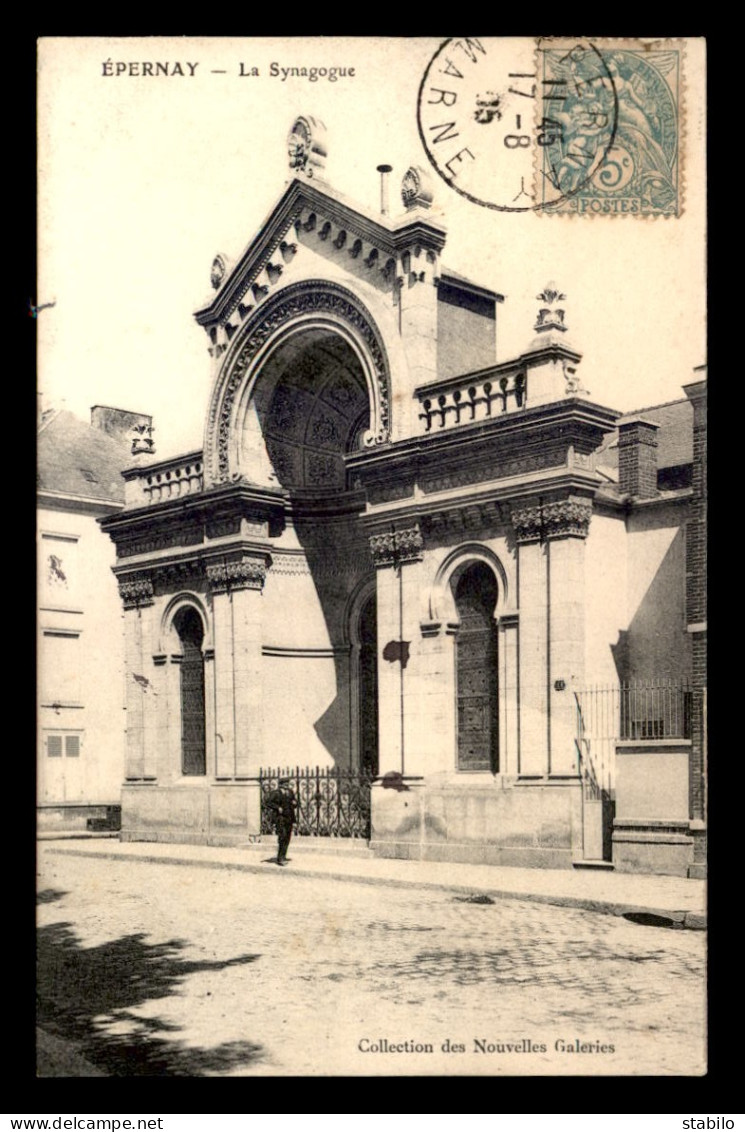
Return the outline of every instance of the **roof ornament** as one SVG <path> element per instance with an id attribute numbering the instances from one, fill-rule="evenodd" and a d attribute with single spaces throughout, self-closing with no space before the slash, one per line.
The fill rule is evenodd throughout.
<path id="1" fill-rule="evenodd" d="M 136 424 L 132 426 L 131 435 L 131 454 L 134 456 L 147 455 L 151 456 L 155 454 L 154 441 L 152 434 L 154 430 L 151 425 L 143 424 Z"/>
<path id="2" fill-rule="evenodd" d="M 432 181 L 428 173 L 419 166 L 411 165 L 402 178 L 401 195 L 404 206 L 407 211 L 417 208 L 430 209 L 433 199 Z"/>
<path id="3" fill-rule="evenodd" d="M 566 295 L 560 292 L 555 283 L 549 282 L 541 293 L 536 296 L 538 300 L 546 305 L 539 309 L 536 323 L 534 327 L 536 332 L 541 333 L 556 330 L 566 333 L 567 327 L 564 322 L 565 310 L 556 306 L 566 299 Z"/>
<path id="4" fill-rule="evenodd" d="M 218 290 L 224 281 L 227 271 L 227 265 L 225 257 L 221 254 L 217 254 L 214 259 L 211 268 L 210 281 L 214 290 Z"/>
<path id="5" fill-rule="evenodd" d="M 295 175 L 304 175 L 310 178 L 323 174 L 327 155 L 326 126 L 318 119 L 304 115 L 296 118 L 288 135 L 287 145 L 290 171 Z"/>

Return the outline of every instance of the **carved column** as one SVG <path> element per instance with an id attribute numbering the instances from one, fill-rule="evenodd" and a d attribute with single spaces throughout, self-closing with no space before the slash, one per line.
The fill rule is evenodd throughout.
<path id="1" fill-rule="evenodd" d="M 520 613 L 519 644 L 519 753 L 517 773 L 524 776 L 542 776 L 548 772 L 548 583 L 546 549 L 542 542 L 541 506 L 538 500 L 512 507 L 511 516 L 517 542 L 518 602 Z"/>
<path id="2" fill-rule="evenodd" d="M 416 702 L 417 674 L 419 565 L 423 556 L 423 540 L 419 527 L 415 525 L 408 529 L 374 535 L 370 539 L 370 549 L 373 561 L 378 571 L 377 587 L 379 737 L 379 773 L 402 772 L 408 775 L 425 773 L 417 749 L 422 727 Z"/>
<path id="3" fill-rule="evenodd" d="M 270 555 L 259 554 L 207 565 L 207 577 L 213 594 L 214 638 L 215 655 L 214 670 L 215 775 L 219 778 L 243 777 L 256 774 L 264 758 L 263 744 L 261 648 L 262 641 L 261 596 Z"/>
<path id="4" fill-rule="evenodd" d="M 570 497 L 545 504 L 543 508 L 544 532 L 548 544 L 549 610 L 549 712 L 550 736 L 549 773 L 555 776 L 574 776 L 577 772 L 575 749 L 576 711 L 573 690 L 582 687 L 584 682 L 585 622 L 585 544 L 592 512 L 592 501 L 579 497 Z"/>
<path id="5" fill-rule="evenodd" d="M 119 592 L 124 608 L 125 630 L 126 704 L 127 735 L 125 763 L 125 780 L 141 780 L 147 777 L 155 777 L 155 769 L 147 752 L 146 735 L 155 729 L 155 720 L 150 718 L 154 708 L 154 689 L 150 680 L 150 626 L 149 611 L 154 602 L 152 579 L 143 573 L 124 576 L 119 579 Z"/>

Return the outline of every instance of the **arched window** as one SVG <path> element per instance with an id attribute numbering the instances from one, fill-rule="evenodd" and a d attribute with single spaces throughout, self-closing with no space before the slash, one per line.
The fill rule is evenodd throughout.
<path id="1" fill-rule="evenodd" d="M 182 773 L 186 776 L 206 775 L 204 664 L 202 649 L 204 633 L 201 617 L 193 607 L 185 607 L 178 612 L 174 620 L 174 626 L 180 639 L 182 655 L 180 669 Z"/>
<path id="2" fill-rule="evenodd" d="M 459 625 L 456 638 L 457 738 L 457 767 L 459 771 L 498 771 L 498 647 L 494 612 L 498 593 L 495 575 L 484 562 L 472 562 L 457 578 L 453 589 Z"/>

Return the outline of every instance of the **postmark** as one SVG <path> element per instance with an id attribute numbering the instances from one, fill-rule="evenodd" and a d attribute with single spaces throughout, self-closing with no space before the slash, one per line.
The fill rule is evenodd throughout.
<path id="1" fill-rule="evenodd" d="M 577 52 L 567 52 L 564 41 L 538 43 L 536 68 L 542 88 L 554 96 L 552 117 L 557 124 L 549 141 L 538 156 L 535 184 L 544 212 L 585 216 L 679 217 L 682 210 L 682 41 L 601 41 L 594 43 L 612 80 L 612 85 L 585 82 Z M 602 158 L 587 177 L 592 151 L 602 151 Z M 576 154 L 583 152 L 588 156 L 578 161 Z"/>
<path id="2" fill-rule="evenodd" d="M 518 213 L 562 207 L 589 185 L 600 170 L 615 141 L 618 105 L 613 76 L 603 55 L 591 41 L 583 39 L 540 41 L 529 37 L 451 38 L 442 43 L 426 68 L 419 90 L 417 120 L 421 140 L 434 171 L 455 191 L 475 203 L 497 211 Z M 548 60 L 541 44 L 550 44 Z"/>

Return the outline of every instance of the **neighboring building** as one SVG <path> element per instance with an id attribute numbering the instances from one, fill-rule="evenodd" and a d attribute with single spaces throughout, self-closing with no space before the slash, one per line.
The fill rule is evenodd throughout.
<path id="1" fill-rule="evenodd" d="M 122 831 L 125 838 L 239 843 L 260 834 L 260 792 L 269 767 L 321 767 L 314 780 L 298 778 L 307 828 L 348 834 L 357 793 L 322 776 L 322 769 L 374 776 L 371 847 L 382 855 L 560 867 L 610 856 L 611 766 L 621 750 L 613 856 L 619 868 L 682 872 L 689 870 L 703 825 L 690 755 L 690 691 L 698 629 L 686 611 L 686 526 L 692 518 L 692 409 L 686 401 L 627 416 L 591 401 L 581 385 L 580 354 L 568 343 L 563 295 L 551 284 L 541 293 L 537 321 L 520 357 L 496 361 L 498 294 L 447 270 L 441 258 L 446 241 L 423 170 L 411 167 L 402 181 L 402 216 L 375 215 L 347 201 L 323 180 L 324 138 L 321 123 L 299 118 L 291 134 L 291 180 L 256 237 L 235 263 L 217 255 L 212 270 L 213 297 L 196 312 L 214 365 L 202 451 L 125 472 L 125 507 L 101 523 L 114 541 L 127 640 L 127 744 Z M 337 829 L 311 822 L 332 801 L 340 818 Z M 612 727 L 598 731 L 605 695 L 615 696 Z M 629 681 L 654 680 L 643 697 Z"/>
<path id="2" fill-rule="evenodd" d="M 38 762 L 37 791 L 40 830 L 118 828 L 125 738 L 124 643 L 121 608 L 113 575 L 114 553 L 110 540 L 101 531 L 97 519 L 120 512 L 125 502 L 121 469 L 132 464 L 133 436 L 141 436 L 146 450 L 152 418 L 96 405 L 92 410 L 90 426 L 66 410 L 44 412 L 39 422 L 37 480 L 38 555 Z"/>

